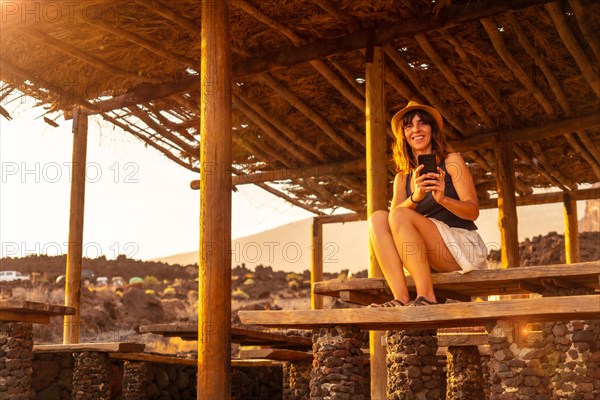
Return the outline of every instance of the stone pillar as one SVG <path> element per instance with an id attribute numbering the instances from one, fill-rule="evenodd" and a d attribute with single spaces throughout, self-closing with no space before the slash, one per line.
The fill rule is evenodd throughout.
<path id="1" fill-rule="evenodd" d="M 108 354 L 99 352 L 83 352 L 79 353 L 74 353 L 75 366 L 74 367 L 72 400 L 86 400 L 90 399 L 97 400 L 109 400 L 111 396 L 110 373 L 110 362 Z"/>
<path id="2" fill-rule="evenodd" d="M 285 362 L 283 366 L 283 400 L 308 400 L 310 397 L 310 376 L 312 363 L 309 361 L 295 361 L 293 362 Z"/>
<path id="3" fill-rule="evenodd" d="M 438 362 L 436 353 L 438 348 L 436 330 L 387 331 L 387 345 L 388 349 L 387 362 L 388 375 L 387 396 L 388 400 L 421 399 L 440 399 L 444 397 L 442 380 L 440 378 Z"/>
<path id="4" fill-rule="evenodd" d="M 0 322 L 0 399 L 23 400 L 35 399 L 35 393 L 32 388 L 32 365 L 33 329 L 32 324 L 28 323 L 14 322 Z"/>
<path id="5" fill-rule="evenodd" d="M 490 399 L 491 395 L 490 371 L 489 369 L 490 357 L 487 355 L 480 356 L 480 361 L 482 368 L 482 380 L 485 400 Z"/>
<path id="6" fill-rule="evenodd" d="M 548 353 L 546 369 L 550 371 L 549 375 L 551 391 L 551 400 L 566 399 L 600 399 L 600 320 L 589 320 L 587 321 L 572 321 L 568 323 L 551 323 L 543 324 L 542 330 L 547 342 Z"/>
<path id="7" fill-rule="evenodd" d="M 483 386 L 483 377 L 478 346 L 449 346 L 447 353 L 447 377 L 446 400 L 485 400 L 485 396 Z"/>
<path id="8" fill-rule="evenodd" d="M 550 395 L 548 371 L 544 366 L 544 360 L 549 349 L 545 348 L 545 342 L 541 332 L 532 332 L 524 335 L 523 327 L 507 321 L 499 321 L 488 328 L 488 337 L 491 355 L 489 365 L 489 370 L 491 383 L 490 392 L 490 400 L 508 399 L 506 393 L 510 393 L 510 399 L 519 400 L 542 399 L 548 399 Z"/>
<path id="9" fill-rule="evenodd" d="M 124 361 L 123 380 L 123 400 L 145 400 L 146 398 L 145 392 L 149 382 L 149 368 L 147 362 L 131 361 Z"/>
<path id="10" fill-rule="evenodd" d="M 310 398 L 316 400 L 332 399 L 347 400 L 365 400 L 370 398 L 369 355 L 362 352 L 361 345 L 364 341 L 362 332 L 358 329 L 351 327 L 337 326 L 317 329 L 313 330 L 313 366 L 310 376 Z"/>

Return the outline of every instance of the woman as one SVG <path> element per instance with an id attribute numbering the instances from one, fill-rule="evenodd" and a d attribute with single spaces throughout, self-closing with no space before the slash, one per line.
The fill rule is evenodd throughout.
<path id="1" fill-rule="evenodd" d="M 479 214 L 478 201 L 472 177 L 462 157 L 457 153 L 447 153 L 442 133 L 443 121 L 441 114 L 436 109 L 410 101 L 407 107 L 398 112 L 392 119 L 392 129 L 397 139 L 393 149 L 394 157 L 398 172 L 394 181 L 394 191 L 390 212 L 381 210 L 373 213 L 369 219 L 371 239 L 377 259 L 394 296 L 394 300 L 381 304 L 372 304 L 371 307 L 395 307 L 407 305 L 415 306 L 437 304 L 433 288 L 430 267 L 439 272 L 460 271 L 464 273 L 476 269 L 486 268 L 487 249 L 477 231 L 474 222 Z M 416 162 L 419 154 L 434 154 L 437 162 L 437 173 L 419 174 L 423 167 Z M 416 299 L 410 302 L 403 268 L 407 270 L 414 279 L 417 295 Z"/>

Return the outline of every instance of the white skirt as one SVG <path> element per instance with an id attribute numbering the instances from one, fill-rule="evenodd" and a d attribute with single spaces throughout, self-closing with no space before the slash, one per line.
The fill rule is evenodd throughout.
<path id="1" fill-rule="evenodd" d="M 450 227 L 445 223 L 430 217 L 431 221 L 435 223 L 449 251 L 461 268 L 460 273 L 467 273 L 476 269 L 487 269 L 487 248 L 481 237 L 476 230 L 468 230 L 460 228 Z"/>

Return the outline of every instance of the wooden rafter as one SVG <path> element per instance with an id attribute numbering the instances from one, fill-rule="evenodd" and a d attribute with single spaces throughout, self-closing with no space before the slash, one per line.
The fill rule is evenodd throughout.
<path id="1" fill-rule="evenodd" d="M 313 155 L 322 162 L 325 161 L 326 157 L 318 147 L 309 143 L 299 135 L 290 127 L 275 117 L 270 113 L 267 112 L 255 102 L 251 102 L 242 95 L 234 95 L 234 99 L 235 99 L 244 103 L 257 114 L 261 116 L 267 122 L 282 133 L 283 133 L 290 142 L 296 144 L 300 147 Z"/>
<path id="2" fill-rule="evenodd" d="M 112 65 L 86 52 L 65 44 L 64 42 L 54 38 L 36 29 L 30 29 L 26 33 L 44 44 L 52 47 L 61 52 L 88 64 L 96 68 L 110 73 L 115 75 L 120 76 L 137 81 L 142 82 L 160 83 L 160 80 L 154 78 L 141 76 L 136 73 L 123 70 Z"/>
<path id="3" fill-rule="evenodd" d="M 198 168 L 186 163 L 178 157 L 149 138 L 135 131 L 125 124 L 112 117 L 105 113 L 99 114 L 106 120 L 116 126 L 131 134 L 146 144 L 154 148 L 160 152 L 172 161 L 185 168 L 193 172 L 200 172 Z"/>
<path id="4" fill-rule="evenodd" d="M 579 27 L 586 42 L 590 47 L 594 53 L 596 57 L 596 62 L 600 61 L 600 45 L 599 41 L 598 36 L 593 30 L 589 21 L 589 16 L 583 6 L 579 0 L 569 0 L 568 2 L 572 9 L 578 22 Z"/>
<path id="5" fill-rule="evenodd" d="M 159 5 L 156 1 L 152 0 L 133 0 L 138 4 L 154 12 L 167 20 L 168 20 L 183 28 L 191 34 L 192 38 L 197 39 L 200 37 L 200 27 L 195 25 L 195 24 L 186 18 L 163 6 Z"/>
<path id="6" fill-rule="evenodd" d="M 552 3 L 546 4 L 546 9 L 554 22 L 555 26 L 560 37 L 565 46 L 572 55 L 583 74 L 586 80 L 596 95 L 596 96 L 600 97 L 600 78 L 597 72 L 595 71 L 577 40 L 570 29 L 560 5 L 557 1 Z"/>
<path id="7" fill-rule="evenodd" d="M 495 22 L 487 18 L 480 20 L 483 26 L 491 40 L 494 47 L 497 53 L 507 66 L 528 91 L 532 93 L 534 97 L 542 107 L 548 116 L 553 117 L 556 115 L 556 111 L 551 103 L 523 69 L 507 48 Z"/>
<path id="8" fill-rule="evenodd" d="M 260 74 L 260 78 L 270 87 L 276 92 L 287 100 L 289 103 L 315 123 L 328 136 L 337 144 L 349 154 L 355 157 L 359 156 L 358 152 L 349 144 L 346 141 L 326 120 L 324 117 L 314 110 L 307 104 L 297 96 L 288 88 L 269 73 Z"/>

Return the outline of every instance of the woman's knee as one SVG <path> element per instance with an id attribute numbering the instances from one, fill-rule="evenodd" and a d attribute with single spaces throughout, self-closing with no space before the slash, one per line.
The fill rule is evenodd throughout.
<path id="1" fill-rule="evenodd" d="M 388 223 L 390 227 L 394 230 L 411 223 L 413 216 L 417 213 L 413 210 L 403 207 L 395 207 L 389 214 L 388 219 Z"/>
<path id="2" fill-rule="evenodd" d="M 369 228 L 372 233 L 377 235 L 380 232 L 384 232 L 389 231 L 389 227 L 388 220 L 389 212 L 382 210 L 378 210 L 373 212 L 369 218 Z"/>

